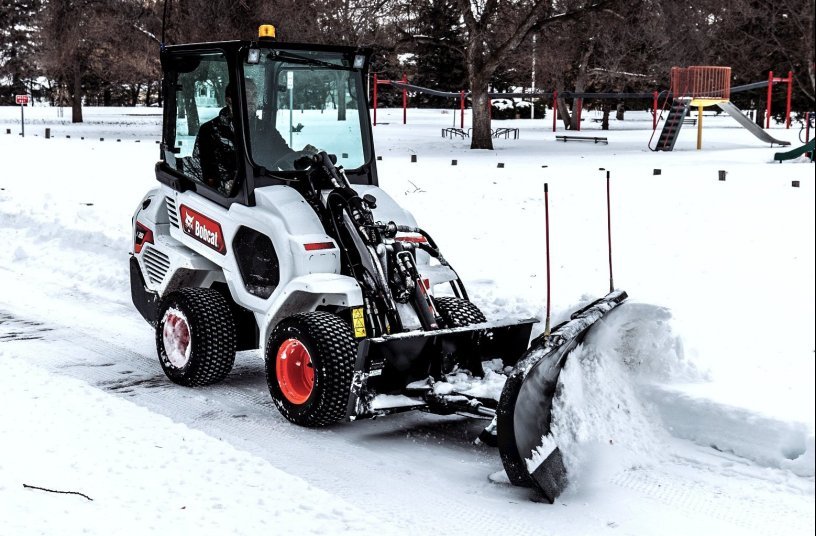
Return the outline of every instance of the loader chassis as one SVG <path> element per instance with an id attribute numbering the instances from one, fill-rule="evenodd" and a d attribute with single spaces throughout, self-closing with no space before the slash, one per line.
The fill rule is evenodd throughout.
<path id="1" fill-rule="evenodd" d="M 234 322 L 238 349 L 259 348 L 266 354 L 275 329 L 293 315 L 322 312 L 336 316 L 349 326 L 354 350 L 348 358 L 354 387 L 348 386 L 343 419 L 373 416 L 409 408 L 370 404 L 379 394 L 406 395 L 407 386 L 431 378 L 438 382 L 458 366 L 481 375 L 481 359 L 499 358 L 511 366 L 525 350 L 533 320 L 488 324 L 480 313 L 472 318 L 461 312 L 458 300 L 470 307 L 463 284 L 430 236 L 418 227 L 413 217 L 378 187 L 375 157 L 363 81 L 370 53 L 366 49 L 292 44 L 265 40 L 169 46 L 162 50 L 165 110 L 161 158 L 155 167 L 159 186 L 144 197 L 135 215 L 131 283 L 134 305 L 160 331 L 167 300 L 184 289 L 211 289 L 224 297 Z M 228 103 L 234 132 L 234 175 L 229 190 L 200 174 L 206 167 L 198 134 L 207 120 L 218 121 Z M 311 151 L 291 151 L 279 159 L 266 149 L 281 138 L 295 149 L 312 145 Z M 428 392 L 413 387 L 414 406 L 428 408 Z M 287 339 L 281 342 L 288 357 L 298 345 Z M 310 323 L 287 328 L 309 336 Z M 447 287 L 452 298 L 438 299 L 433 296 Z M 281 374 L 295 369 L 276 366 Z"/>
<path id="2" fill-rule="evenodd" d="M 534 319 L 489 321 L 470 300 L 462 282 L 431 236 L 379 186 L 365 87 L 370 51 L 360 48 L 282 43 L 262 38 L 257 41 L 235 41 L 162 47 L 164 122 L 159 163 L 154 167 L 158 185 L 144 196 L 134 215 L 130 269 L 132 300 L 138 311 L 155 328 L 157 353 L 164 372 L 175 383 L 192 387 L 218 383 L 230 373 L 237 350 L 260 349 L 264 359 L 269 390 L 277 409 L 287 419 L 302 426 L 317 426 L 414 409 L 443 414 L 462 412 L 494 418 L 480 438 L 491 444 L 501 443 L 503 460 L 515 483 L 540 485 L 562 466 L 559 458 L 551 458 L 541 479 L 522 469 L 535 437 L 524 436 L 519 450 L 512 425 L 502 438 L 502 423 L 512 419 L 516 399 L 547 408 L 553 395 L 518 394 L 538 359 L 561 345 L 545 337 L 536 344 L 547 351 L 527 350 Z M 484 375 L 510 373 L 512 393 L 493 396 L 472 388 Z M 598 309 L 609 310 L 623 300 L 618 296 L 601 300 Z M 447 379 L 464 375 L 473 381 L 456 386 Z M 549 412 L 542 426 L 535 432 L 548 432 Z M 580 325 L 586 330 L 599 315 Z M 556 333 L 571 333 L 570 323 Z"/>

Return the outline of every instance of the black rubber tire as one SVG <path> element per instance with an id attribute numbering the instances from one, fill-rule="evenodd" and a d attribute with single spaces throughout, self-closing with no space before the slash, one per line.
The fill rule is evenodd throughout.
<path id="1" fill-rule="evenodd" d="M 477 306 L 465 299 L 454 297 L 433 298 L 440 315 L 448 327 L 464 327 L 475 324 L 486 322 L 486 318 Z M 478 377 L 484 377 L 484 372 L 481 361 L 482 353 L 479 346 L 479 341 L 471 338 L 462 341 L 453 356 L 443 357 L 441 367 L 444 374 L 451 371 L 455 363 L 461 368 L 469 370 L 472 374 Z"/>
<path id="2" fill-rule="evenodd" d="M 434 299 L 435 304 L 440 314 L 449 327 L 464 327 L 470 325 L 486 322 L 486 318 L 477 306 L 467 300 L 455 297 L 440 297 Z"/>
<path id="3" fill-rule="evenodd" d="M 313 427 L 327 426 L 345 419 L 356 358 L 356 345 L 350 326 L 336 315 L 325 312 L 309 312 L 294 315 L 283 320 L 276 326 L 268 340 L 265 353 L 266 374 L 269 390 L 276 407 L 286 419 L 300 426 Z M 314 371 L 314 384 L 308 399 L 301 404 L 294 404 L 283 395 L 276 375 L 276 361 L 278 350 L 283 342 L 294 338 L 301 342 L 309 352 Z"/>
<path id="4" fill-rule="evenodd" d="M 159 361 L 167 377 L 176 384 L 191 387 L 210 385 L 222 381 L 232 369 L 236 353 L 237 339 L 235 322 L 227 300 L 216 290 L 200 288 L 183 288 L 169 294 L 162 299 L 159 308 L 156 329 L 156 342 Z M 189 361 L 182 367 L 177 367 L 170 362 L 164 349 L 163 334 L 165 313 L 172 306 L 183 313 L 189 323 L 191 347 Z"/>

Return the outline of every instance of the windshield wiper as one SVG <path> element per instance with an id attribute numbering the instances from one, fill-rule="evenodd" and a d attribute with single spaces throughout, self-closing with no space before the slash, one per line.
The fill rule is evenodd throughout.
<path id="1" fill-rule="evenodd" d="M 269 53 L 268 58 L 273 60 L 284 61 L 291 63 L 320 66 L 338 70 L 352 70 L 351 68 L 343 65 L 340 65 L 293 53 L 274 50 Z"/>

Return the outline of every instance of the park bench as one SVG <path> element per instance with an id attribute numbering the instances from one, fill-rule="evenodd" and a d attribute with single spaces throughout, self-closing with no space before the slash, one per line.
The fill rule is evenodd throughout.
<path id="1" fill-rule="evenodd" d="M 592 141 L 597 144 L 598 143 L 608 144 L 608 139 L 605 137 L 592 137 L 580 136 L 559 135 L 555 136 L 556 140 L 565 142 L 570 141 Z"/>

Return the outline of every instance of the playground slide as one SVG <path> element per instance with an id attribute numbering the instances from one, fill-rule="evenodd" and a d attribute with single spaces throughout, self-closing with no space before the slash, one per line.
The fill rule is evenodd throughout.
<path id="1" fill-rule="evenodd" d="M 756 137 L 761 140 L 772 145 L 776 144 L 780 146 L 789 146 L 790 142 L 777 139 L 771 136 L 762 128 L 756 124 L 744 114 L 740 109 L 730 102 L 724 102 L 717 105 Z"/>
<path id="2" fill-rule="evenodd" d="M 806 153 L 810 153 L 810 158 L 813 162 L 816 143 L 816 137 L 804 145 L 798 148 L 785 152 L 779 152 L 774 154 L 774 160 L 781 162 L 784 160 L 789 160 L 797 158 Z"/>

